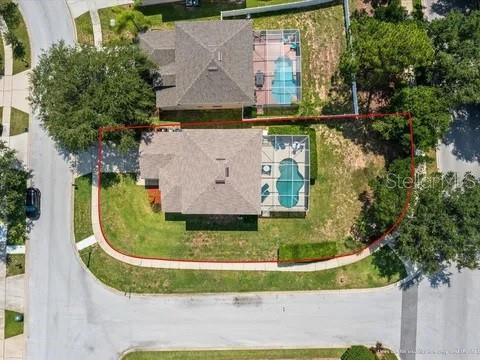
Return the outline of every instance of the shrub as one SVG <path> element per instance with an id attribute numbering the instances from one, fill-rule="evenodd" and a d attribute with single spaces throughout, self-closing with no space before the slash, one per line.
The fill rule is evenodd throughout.
<path id="1" fill-rule="evenodd" d="M 322 243 L 298 244 L 284 244 L 279 247 L 278 256 L 278 262 L 308 262 L 308 259 L 328 258 L 337 255 L 337 246 L 336 242 L 320 242 Z"/>
<path id="2" fill-rule="evenodd" d="M 341 360 L 375 360 L 375 356 L 367 347 L 363 346 L 359 345 L 361 346 L 353 346 L 346 350 L 346 352 L 341 356 Z"/>
<path id="3" fill-rule="evenodd" d="M 269 127 L 268 131 L 269 135 L 308 135 L 310 144 L 310 179 L 312 183 L 317 179 L 318 173 L 317 149 L 316 140 L 316 133 L 315 129 L 307 126 L 297 125 L 285 125 L 283 126 L 275 126 Z"/>

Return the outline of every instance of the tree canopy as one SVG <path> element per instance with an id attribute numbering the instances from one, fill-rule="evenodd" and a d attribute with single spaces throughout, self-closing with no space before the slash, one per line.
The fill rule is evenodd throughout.
<path id="1" fill-rule="evenodd" d="M 397 159 L 390 164 L 386 173 L 370 182 L 370 186 L 372 190 L 372 201 L 368 202 L 362 214 L 357 223 L 359 234 L 362 238 L 367 240 L 385 232 L 395 221 L 399 216 L 406 201 L 407 190 L 412 181 L 410 173 L 410 157 L 403 159 Z"/>
<path id="2" fill-rule="evenodd" d="M 53 138 L 69 151 L 81 151 L 91 146 L 96 141 L 99 127 L 141 124 L 147 123 L 154 107 L 154 93 L 150 83 L 150 76 L 153 66 L 141 52 L 133 45 L 121 45 L 100 50 L 90 46 L 70 47 L 61 42 L 54 45 L 40 56 L 38 66 L 32 71 L 31 82 L 33 86 L 31 101 L 38 110 L 43 123 Z M 132 136 L 131 132 L 122 132 L 118 139 L 122 147 L 131 144 Z"/>
<path id="3" fill-rule="evenodd" d="M 0 221 L 7 225 L 8 233 L 8 243 L 23 243 L 26 238 L 25 198 L 26 183 L 30 175 L 19 161 L 15 158 L 15 151 L 8 148 L 4 142 L 0 141 Z"/>
<path id="4" fill-rule="evenodd" d="M 458 11 L 452 11 L 444 18 L 433 21 L 429 27 L 429 33 L 434 45 L 435 51 L 435 60 L 431 72 L 431 79 L 433 83 L 441 87 L 451 100 L 453 106 L 465 104 L 476 104 L 480 103 L 480 11 L 473 11 L 468 14 L 464 14 Z"/>
<path id="5" fill-rule="evenodd" d="M 436 146 L 438 139 L 442 137 L 448 129 L 451 122 L 451 115 L 449 111 L 448 103 L 443 96 L 442 92 L 438 88 L 425 86 L 418 86 L 416 87 L 406 87 L 399 90 L 395 93 L 391 100 L 390 107 L 390 112 L 401 112 L 408 111 L 412 113 L 414 122 L 414 139 L 416 147 L 426 150 L 427 149 Z M 404 117 L 388 116 L 372 123 L 372 127 L 382 135 L 387 140 L 393 140 L 400 143 L 407 153 L 410 149 L 410 130 L 407 122 Z"/>
<path id="6" fill-rule="evenodd" d="M 459 185 L 454 174 L 441 175 L 437 174 L 424 180 L 416 197 L 416 202 L 413 206 L 412 216 L 406 219 L 400 228 L 397 248 L 400 254 L 414 263 L 425 273 L 431 275 L 443 270 L 444 267 L 454 263 L 459 267 L 475 268 L 479 267 L 480 240 L 480 181 L 468 173 Z"/>
<path id="7" fill-rule="evenodd" d="M 408 73 L 418 68 L 432 64 L 434 52 L 432 44 L 424 28 L 414 21 L 405 21 L 397 23 L 387 22 L 365 16 L 360 16 L 353 20 L 351 25 L 352 47 L 343 54 L 340 65 L 340 70 L 345 80 L 349 82 L 354 73 L 360 89 L 369 90 L 382 90 L 396 84 L 406 81 L 409 77 Z"/>

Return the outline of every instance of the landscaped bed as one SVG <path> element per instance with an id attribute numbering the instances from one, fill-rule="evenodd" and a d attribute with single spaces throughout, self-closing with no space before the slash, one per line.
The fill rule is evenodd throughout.
<path id="1" fill-rule="evenodd" d="M 23 314 L 19 313 L 13 311 L 5 310 L 4 315 L 5 313 L 4 328 L 4 335 L 5 339 L 22 334 L 24 329 L 24 326 L 23 317 L 21 321 L 17 321 L 16 318 L 18 316 L 23 316 Z"/>
<path id="2" fill-rule="evenodd" d="M 365 259 L 350 265 L 329 270 L 314 272 L 273 272 L 251 271 L 218 271 L 196 270 L 177 270 L 137 267 L 116 260 L 109 256 L 96 244 L 79 252 L 82 259 L 94 276 L 107 285 L 127 293 L 193 293 L 226 292 L 277 291 L 316 290 L 366 288 L 381 287 L 398 281 L 406 276 L 405 270 L 400 260 L 388 247 L 384 248 Z"/>
<path id="3" fill-rule="evenodd" d="M 6 272 L 6 276 L 13 276 L 23 274 L 25 273 L 25 255 L 23 254 L 8 254 L 6 258 L 6 265 L 7 263 Z"/>
<path id="4" fill-rule="evenodd" d="M 103 230 L 105 235 L 115 248 L 133 255 L 202 260 L 277 260 L 277 253 L 280 246 L 291 244 L 308 244 L 336 242 L 335 253 L 341 253 L 362 247 L 361 242 L 352 240 L 352 228 L 362 209 L 361 195 L 369 189 L 368 182 L 384 170 L 384 157 L 364 151 L 361 146 L 345 138 L 339 131 L 324 125 L 315 125 L 318 163 L 318 180 L 311 186 L 309 211 L 306 216 L 261 218 L 253 216 L 229 217 L 188 216 L 158 212 L 149 202 L 147 192 L 144 187 L 136 185 L 136 177 L 131 174 L 102 174 L 101 207 Z M 86 205 L 90 199 L 88 195 L 89 182 L 77 181 L 76 195 L 85 194 L 76 198 L 75 229 L 90 227 L 87 216 L 80 216 L 80 211 L 88 212 Z M 328 247 L 328 253 L 311 253 L 311 258 L 332 256 L 332 249 Z M 88 236 L 86 231 L 77 237 Z M 321 249 L 316 246 L 311 249 Z"/>

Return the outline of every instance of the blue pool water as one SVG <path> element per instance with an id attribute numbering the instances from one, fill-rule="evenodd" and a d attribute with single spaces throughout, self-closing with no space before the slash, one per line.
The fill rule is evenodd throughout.
<path id="1" fill-rule="evenodd" d="M 296 83 L 293 78 L 293 67 L 292 60 L 288 58 L 284 57 L 279 57 L 275 62 L 274 78 L 272 82 L 272 96 L 274 100 L 277 104 L 290 105 L 297 93 L 297 88 Z"/>
<path id="2" fill-rule="evenodd" d="M 299 171 L 297 162 L 293 159 L 287 158 L 280 162 L 279 166 L 280 172 L 280 176 L 277 180 L 276 185 L 277 190 L 279 194 L 279 201 L 281 205 L 287 208 L 292 208 L 298 203 L 299 199 L 299 193 L 301 189 L 304 185 L 304 178 Z"/>

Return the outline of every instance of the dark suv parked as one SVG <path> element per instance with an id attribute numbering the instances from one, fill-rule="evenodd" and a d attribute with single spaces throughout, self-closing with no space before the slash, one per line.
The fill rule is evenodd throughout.
<path id="1" fill-rule="evenodd" d="M 26 204 L 25 208 L 27 217 L 34 220 L 38 219 L 40 216 L 40 201 L 41 195 L 40 190 L 36 188 L 31 187 L 26 190 Z"/>

